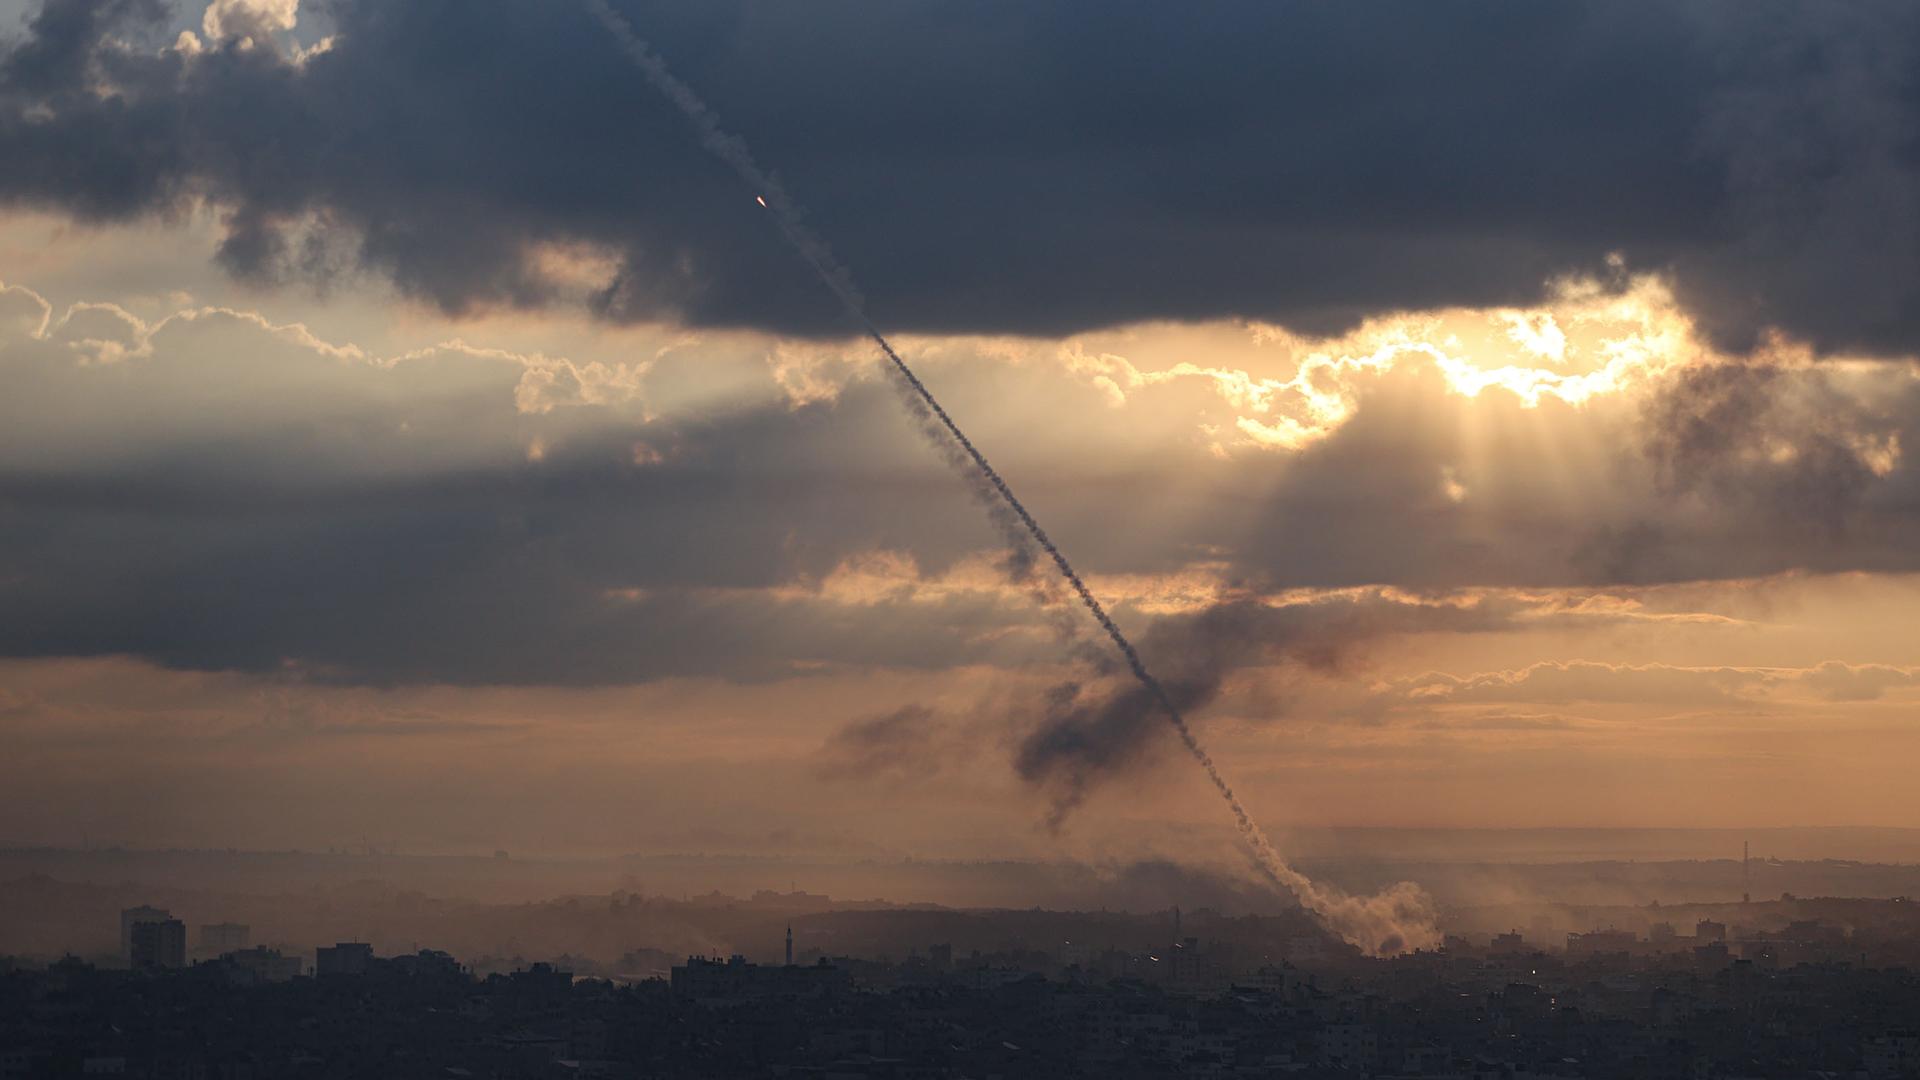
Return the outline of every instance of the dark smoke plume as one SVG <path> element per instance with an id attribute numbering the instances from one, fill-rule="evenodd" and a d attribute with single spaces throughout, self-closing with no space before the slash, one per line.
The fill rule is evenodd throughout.
<path id="1" fill-rule="evenodd" d="M 743 140 L 721 128 L 717 115 L 692 91 L 604 0 L 586 2 L 653 86 L 673 102 L 698 132 L 703 146 L 729 165 L 754 190 L 793 249 L 802 256 L 886 357 L 893 370 L 979 477 L 1057 569 L 1059 576 L 1112 642 L 1147 700 L 1157 707 L 1227 805 L 1260 870 L 1276 884 L 1293 892 L 1305 906 L 1322 915 L 1339 934 L 1371 954 L 1394 953 L 1437 942 L 1432 901 L 1418 886 L 1404 882 L 1374 897 L 1354 897 L 1310 880 L 1282 859 L 1191 729 L 1179 703 L 1145 666 L 1136 650 L 1039 523 L 867 315 L 864 300 L 847 269 L 835 259 L 826 243 L 805 224 L 802 214 L 774 175 L 758 166 Z"/>
<path id="2" fill-rule="evenodd" d="M 1816 370 L 1793 370 L 1764 360 L 1697 365 L 1686 370 L 1650 402 L 1646 418 L 1649 430 L 1645 450 L 1662 491 L 1671 496 L 1700 492 L 1751 514 L 1767 527 L 1806 532 L 1830 538 L 1840 535 L 1876 477 L 1858 441 L 1863 432 L 1893 437 L 1886 421 L 1869 415 L 1830 386 L 1828 373 Z"/>
<path id="3" fill-rule="evenodd" d="M 814 768 L 817 775 L 830 779 L 871 778 L 878 776 L 905 778 L 923 777 L 937 770 L 941 752 L 930 733 L 935 721 L 935 712 L 925 705 L 910 704 L 888 713 L 852 722 L 833 734 L 817 754 Z"/>

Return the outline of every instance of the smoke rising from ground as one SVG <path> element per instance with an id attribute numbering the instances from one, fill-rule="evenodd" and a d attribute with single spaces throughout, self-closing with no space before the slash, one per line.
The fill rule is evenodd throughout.
<path id="1" fill-rule="evenodd" d="M 667 68 L 664 62 L 604 0 L 588 0 L 589 6 L 655 88 L 671 100 L 699 132 L 702 145 L 733 168 L 755 190 L 790 244 L 808 263 L 887 358 L 893 370 L 945 433 L 944 444 L 955 446 L 1035 544 L 1052 560 L 1062 579 L 1116 647 L 1146 698 L 1158 707 L 1228 807 L 1260 870 L 1272 881 L 1294 893 L 1306 907 L 1321 915 L 1336 932 L 1371 954 L 1390 954 L 1438 942 L 1433 902 L 1417 885 L 1404 881 L 1372 897 L 1356 897 L 1309 880 L 1281 857 L 1193 732 L 1178 702 L 1147 668 L 1133 646 L 1043 528 L 866 314 L 864 301 L 851 276 L 804 220 L 778 179 L 758 166 L 742 139 L 723 130 L 715 113 Z"/>

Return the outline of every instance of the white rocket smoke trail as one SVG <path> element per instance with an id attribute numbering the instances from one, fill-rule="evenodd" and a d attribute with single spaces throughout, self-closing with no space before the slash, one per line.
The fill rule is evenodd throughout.
<path id="1" fill-rule="evenodd" d="M 1181 712 L 1077 572 L 1008 485 L 866 314 L 864 300 L 847 270 L 833 256 L 826 243 L 804 224 L 798 209 L 776 177 L 760 168 L 743 140 L 721 128 L 717 115 L 684 83 L 671 73 L 663 60 L 605 0 L 585 1 L 655 88 L 671 100 L 697 130 L 703 146 L 727 163 L 754 189 L 787 240 L 835 294 L 885 356 L 894 371 L 943 432 L 1033 542 L 1050 557 L 1060 575 L 1122 655 L 1134 677 L 1161 707 L 1180 739 L 1226 803 L 1261 872 L 1292 893 L 1347 940 L 1376 956 L 1436 943 L 1432 900 L 1415 884 L 1404 882 L 1372 897 L 1353 897 L 1334 887 L 1316 883 L 1287 863 L 1246 809 Z"/>

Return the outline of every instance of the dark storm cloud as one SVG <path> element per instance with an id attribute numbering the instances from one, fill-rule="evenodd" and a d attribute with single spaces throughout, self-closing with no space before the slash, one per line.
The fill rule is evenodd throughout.
<path id="1" fill-rule="evenodd" d="M 1756 330 L 1774 322 L 1818 344 L 1913 352 L 1920 336 L 1920 140 L 1920 7 L 1898 3 L 1818 5 L 1763 3 L 1711 11 L 1707 42 L 1715 82 L 1702 113 L 1698 150 L 1723 169 L 1727 195 L 1717 210 L 1725 242 L 1680 253 L 1677 260 L 1680 291 L 1716 338 L 1735 347 L 1753 342 Z"/>
<path id="2" fill-rule="evenodd" d="M 1018 660 L 1019 640 L 1000 636 L 1031 617 L 986 598 L 950 600 L 924 610 L 891 603 L 849 610 L 830 599 L 702 589 L 687 582 L 730 565 L 792 566 L 778 539 L 728 541 L 740 517 L 769 521 L 802 514 L 803 491 L 790 502 L 719 508 L 696 497 L 613 478 L 563 474 L 539 479 L 429 485 L 306 503 L 231 496 L 223 509 L 172 491 L 129 500 L 124 489 L 58 491 L 56 499 L 11 483 L 0 490 L 0 508 L 15 525 L 0 551 L 7 613 L 0 621 L 0 653 L 16 656 L 132 654 L 180 668 L 273 671 L 290 664 L 319 678 L 372 683 L 619 684 L 672 676 L 764 679 L 837 664 L 940 668 L 973 660 Z M 638 508 L 598 514 L 589 505 L 616 500 Z M 621 583 L 662 577 L 681 579 L 655 588 Z M 665 517 L 689 539 L 666 538 Z M 1037 627 L 1031 643 L 1051 636 Z"/>
<path id="3" fill-rule="evenodd" d="M 1156 3 L 778 3 L 771 1 L 622 3 L 635 26 L 776 166 L 870 288 L 876 318 L 893 328 L 1055 331 L 1159 317 L 1253 316 L 1321 329 L 1382 309 L 1531 299 L 1550 276 L 1624 249 L 1637 267 L 1664 267 L 1722 340 L 1741 344 L 1772 323 L 1826 345 L 1900 351 L 1918 344 L 1914 79 L 1920 13 L 1899 0 L 1845 6 L 1657 0 L 1537 5 L 1225 5 L 1202 11 Z M 548 240 L 606 245 L 621 261 L 598 304 L 613 319 L 664 317 L 805 332 L 842 332 L 831 299 L 805 278 L 746 197 L 579 5 L 515 0 L 330 0 L 309 10 L 338 34 L 332 50 L 295 65 L 266 48 L 163 55 L 151 2 L 49 0 L 0 68 L 0 193 L 14 201 L 115 220 L 166 209 L 189 192 L 207 195 L 231 215 L 221 261 L 239 275 L 274 278 L 337 270 L 330 247 L 443 308 L 549 302 L 555 293 L 528 250 Z"/>
<path id="4" fill-rule="evenodd" d="M 1870 428 L 1845 403 L 1768 364 L 1711 364 L 1685 370 L 1651 403 L 1647 451 L 1664 487 L 1681 493 L 1710 487 L 1720 499 L 1747 502 L 1782 525 L 1835 533 L 1841 531 L 1874 477 L 1871 470 L 1847 440 Z M 1795 389 L 1817 393 L 1801 416 L 1783 415 L 1786 397 Z"/>
<path id="5" fill-rule="evenodd" d="M 823 574 L 845 553 L 906 536 L 892 517 L 917 502 L 916 525 L 948 532 L 951 550 L 993 543 L 960 490 L 882 500 L 842 477 L 788 471 L 752 476 L 757 466 L 708 449 L 691 449 L 679 464 L 634 468 L 625 444 L 585 440 L 542 463 L 384 482 L 304 483 L 269 464 L 254 478 L 225 474 L 0 479 L 0 599 L 0 653 L 15 656 L 137 654 L 180 669 L 274 671 L 288 664 L 322 679 L 372 683 L 619 684 L 677 676 L 764 680 L 837 664 L 935 668 L 973 661 L 1020 661 L 1021 637 L 1004 635 L 1038 618 L 1022 604 L 1006 606 L 991 594 L 852 607 L 799 590 L 775 594 L 766 589 Z M 724 437 L 746 443 L 754 426 L 791 450 L 808 440 L 788 417 L 765 413 L 737 418 Z M 1026 645 L 1051 640 L 1052 631 L 1036 624 Z M 939 541 L 926 537 L 926 558 L 939 559 Z M 244 456 L 250 447 L 228 442 L 220 452 Z"/>

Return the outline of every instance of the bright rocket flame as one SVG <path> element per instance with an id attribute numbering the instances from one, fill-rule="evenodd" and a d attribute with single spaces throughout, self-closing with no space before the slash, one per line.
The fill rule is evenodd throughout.
<path id="1" fill-rule="evenodd" d="M 768 205 L 765 198 L 762 196 L 756 196 L 756 201 L 761 207 L 766 208 Z"/>

